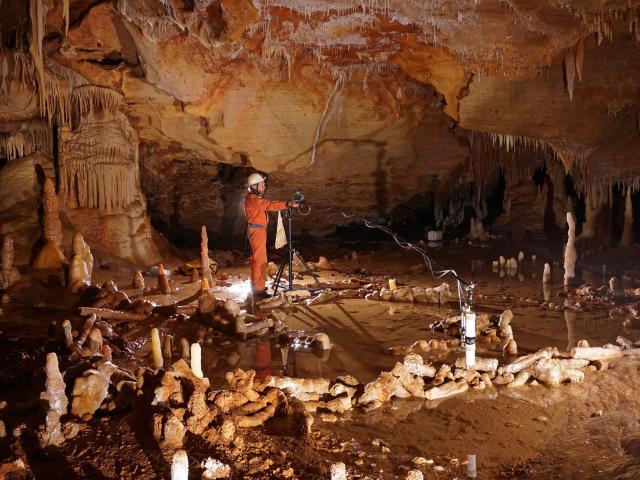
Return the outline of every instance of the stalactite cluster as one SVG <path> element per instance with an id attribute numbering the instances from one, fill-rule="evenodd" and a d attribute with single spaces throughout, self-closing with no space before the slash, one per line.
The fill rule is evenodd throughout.
<path id="1" fill-rule="evenodd" d="M 51 156 L 51 132 L 50 127 L 40 120 L 35 120 L 2 125 L 2 129 L 9 130 L 5 133 L 0 133 L 0 156 L 8 158 L 10 160 L 30 155 L 36 151 L 40 151 L 46 155 Z"/>
<path id="2" fill-rule="evenodd" d="M 41 112 L 44 116 L 45 112 L 46 82 L 42 42 L 45 34 L 46 4 L 44 1 L 32 0 L 29 2 L 31 26 L 31 36 L 29 49 L 38 77 L 39 93 Z"/>
<path id="3" fill-rule="evenodd" d="M 14 87 L 21 86 L 29 90 L 36 91 L 37 84 L 35 67 L 31 55 L 24 52 L 16 51 L 0 51 L 0 95 L 9 95 Z"/>
<path id="4" fill-rule="evenodd" d="M 67 204 L 74 206 L 112 210 L 122 208 L 134 201 L 136 187 L 137 149 L 137 140 L 124 115 L 118 111 L 122 96 L 111 89 L 92 86 L 82 86 L 73 90 L 71 101 L 74 120 L 73 126 L 63 126 L 60 130 L 60 191 Z"/>

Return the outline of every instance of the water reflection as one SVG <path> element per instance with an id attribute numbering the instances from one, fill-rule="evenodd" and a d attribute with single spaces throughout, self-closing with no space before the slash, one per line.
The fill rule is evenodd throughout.
<path id="1" fill-rule="evenodd" d="M 475 479 L 477 478 L 476 455 L 474 454 L 469 454 L 467 457 L 466 476 L 471 479 Z"/>

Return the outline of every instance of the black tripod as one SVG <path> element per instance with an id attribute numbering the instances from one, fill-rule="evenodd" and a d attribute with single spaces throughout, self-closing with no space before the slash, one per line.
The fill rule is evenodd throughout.
<path id="1" fill-rule="evenodd" d="M 273 290 L 274 290 L 273 297 L 277 293 L 285 266 L 288 262 L 288 285 L 286 289 L 288 291 L 296 290 L 293 286 L 293 265 L 294 255 L 300 261 L 307 271 L 314 279 L 319 288 L 323 288 L 318 279 L 317 275 L 313 273 L 301 256 L 293 247 L 292 242 L 292 221 L 293 211 L 292 207 L 287 207 L 286 215 L 288 219 L 287 246 L 287 254 L 282 259 L 277 273 L 274 279 Z"/>

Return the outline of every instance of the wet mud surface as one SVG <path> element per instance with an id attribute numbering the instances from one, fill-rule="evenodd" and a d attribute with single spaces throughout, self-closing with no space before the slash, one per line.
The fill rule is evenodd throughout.
<path id="1" fill-rule="evenodd" d="M 355 409 L 333 418 L 316 415 L 312 434 L 302 441 L 292 436 L 283 420 L 276 419 L 246 433 L 242 448 L 233 445 L 213 451 L 194 442 L 186 447 L 193 456 L 191 478 L 200 478 L 199 461 L 210 455 L 234 466 L 233 478 L 329 478 L 328 466 L 342 460 L 352 478 L 405 478 L 408 470 L 418 468 L 426 478 L 595 478 L 628 479 L 640 477 L 640 363 L 631 358 L 613 362 L 607 371 L 588 373 L 583 383 L 556 387 L 526 386 L 519 389 L 486 389 L 435 402 L 396 399 L 371 412 Z M 114 363 L 130 368 L 152 365 L 149 331 L 153 325 L 177 339 L 202 340 L 203 371 L 212 384 L 226 389 L 225 373 L 236 368 L 255 369 L 257 380 L 272 375 L 331 379 L 349 374 L 365 384 L 393 367 L 400 357 L 393 354 L 421 339 L 451 341 L 453 337 L 430 328 L 433 323 L 460 313 L 455 299 L 443 306 L 346 299 L 315 306 L 296 305 L 282 309 L 281 321 L 292 333 L 289 343 L 275 334 L 241 340 L 202 328 L 180 319 L 151 325 L 125 325 L 136 339 L 135 348 L 114 354 Z M 13 458 L 18 443 L 25 452 L 36 478 L 169 478 L 169 460 L 151 438 L 145 438 L 130 414 L 94 418 L 59 449 L 38 450 L 32 431 L 37 427 L 44 355 L 59 341 L 49 333 L 51 322 L 70 318 L 75 328 L 81 321 L 73 312 L 77 298 L 70 298 L 56 279 L 39 277 L 25 291 L 12 293 L 12 301 L 2 305 L 0 373 L 1 399 L 8 403 L 0 412 L 8 434 L 1 442 L 3 457 Z M 499 255 L 516 256 L 520 248 L 494 246 L 487 248 L 454 247 L 434 252 L 443 264 L 452 265 L 462 277 L 476 282 L 476 314 L 498 315 L 508 307 L 514 314 L 512 325 L 520 356 L 550 345 L 564 351 L 584 338 L 592 345 L 613 344 L 619 335 L 640 341 L 640 331 L 599 304 L 578 312 L 553 308 L 564 303 L 561 266 L 554 266 L 551 289 L 544 289 L 541 281 L 544 262 L 558 258 L 554 249 L 537 249 L 538 260 L 532 263 L 530 250 L 516 273 L 494 272 L 491 264 Z M 440 283 L 424 273 L 411 272 L 420 259 L 389 247 L 373 252 L 361 251 L 356 259 L 330 258 L 340 273 L 321 272 L 324 280 L 345 279 L 345 272 L 360 272 L 379 279 L 395 278 L 399 284 L 432 287 Z M 176 301 L 194 304 L 199 287 L 186 277 L 172 277 L 173 295 L 147 295 L 143 298 L 168 306 Z M 248 292 L 247 267 L 224 269 L 228 278 L 215 287 L 216 295 L 243 300 Z M 134 300 L 139 293 L 129 288 L 133 273 L 95 270 L 94 281 L 114 280 Z M 579 273 L 578 283 L 606 284 L 610 271 L 603 274 L 601 265 L 594 260 Z M 454 344 L 422 353 L 426 361 L 441 363 L 464 355 Z M 630 252 L 618 259 L 618 273 L 625 287 L 637 288 L 635 266 L 624 261 Z M 304 339 L 318 331 L 328 334 L 334 347 L 329 351 L 317 351 L 304 345 Z M 478 343 L 478 353 L 510 360 L 501 353 Z M 16 427 L 24 432 L 17 440 L 14 434 Z M 445 278 L 455 291 L 452 277 Z"/>

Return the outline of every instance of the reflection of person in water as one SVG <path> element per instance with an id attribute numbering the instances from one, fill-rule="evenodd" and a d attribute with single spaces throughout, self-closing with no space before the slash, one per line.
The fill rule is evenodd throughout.
<path id="1" fill-rule="evenodd" d="M 227 357 L 228 364 L 232 367 L 246 369 L 254 369 L 256 372 L 256 380 L 264 380 L 268 375 L 277 376 L 281 376 L 280 370 L 272 368 L 272 361 L 271 344 L 264 341 L 252 340 L 248 342 L 237 342 L 236 349 L 231 351 Z"/>
<path id="2" fill-rule="evenodd" d="M 257 380 L 264 380 L 268 375 L 279 376 L 280 374 L 279 370 L 272 369 L 272 365 L 271 344 L 268 342 L 257 342 L 256 345 L 255 368 Z"/>

